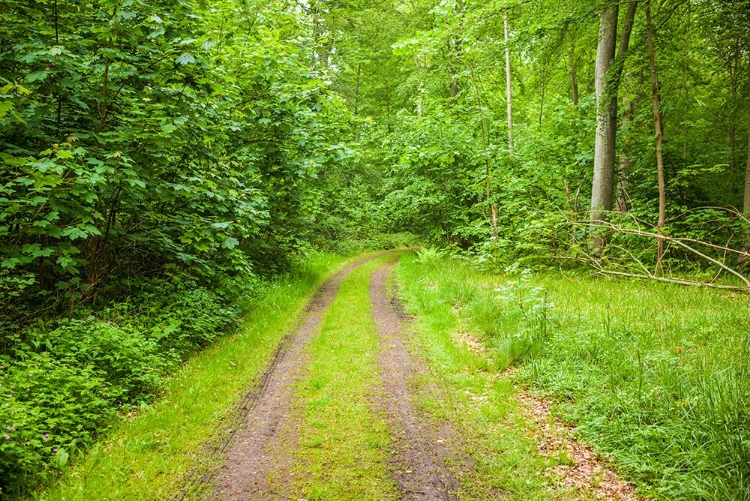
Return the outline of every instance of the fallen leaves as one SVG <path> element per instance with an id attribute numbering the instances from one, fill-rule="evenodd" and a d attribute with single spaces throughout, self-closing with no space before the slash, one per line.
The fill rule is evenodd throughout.
<path id="1" fill-rule="evenodd" d="M 572 428 L 550 415 L 550 402 L 521 391 L 518 395 L 525 416 L 537 426 L 533 436 L 538 442 L 539 453 L 544 456 L 554 456 L 565 459 L 564 464 L 558 464 L 549 469 L 550 476 L 556 477 L 556 484 L 570 488 L 587 498 L 622 501 L 646 501 L 636 495 L 634 486 L 622 480 L 590 446 L 579 443 L 570 436 Z"/>

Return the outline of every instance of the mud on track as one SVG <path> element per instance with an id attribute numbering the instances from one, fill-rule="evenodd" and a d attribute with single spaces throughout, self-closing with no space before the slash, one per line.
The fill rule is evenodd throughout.
<path id="1" fill-rule="evenodd" d="M 293 386 L 306 362 L 304 351 L 307 344 L 318 332 L 325 313 L 335 298 L 340 284 L 352 270 L 360 265 L 389 253 L 385 252 L 364 258 L 349 265 L 323 284 L 314 295 L 308 306 L 305 318 L 302 324 L 284 340 L 271 365 L 261 379 L 261 384 L 245 399 L 247 410 L 243 420 L 226 448 L 224 464 L 214 478 L 214 499 L 234 500 L 247 499 L 280 499 L 281 495 L 269 491 L 268 477 L 289 460 L 277 456 L 282 448 L 272 447 L 291 412 L 293 393 Z"/>
<path id="2" fill-rule="evenodd" d="M 409 384 L 409 379 L 416 373 L 423 373 L 428 369 L 409 353 L 404 340 L 403 316 L 394 306 L 387 291 L 386 280 L 393 264 L 392 262 L 382 267 L 371 277 L 370 296 L 380 347 L 378 360 L 380 368 L 383 388 L 381 406 L 385 408 L 389 424 L 395 435 L 395 454 L 389 464 L 404 500 L 455 500 L 458 483 L 452 472 L 445 465 L 445 460 L 450 457 L 455 459 L 456 454 L 446 445 L 448 436 L 454 434 L 446 422 L 440 427 L 419 414 L 412 405 Z"/>

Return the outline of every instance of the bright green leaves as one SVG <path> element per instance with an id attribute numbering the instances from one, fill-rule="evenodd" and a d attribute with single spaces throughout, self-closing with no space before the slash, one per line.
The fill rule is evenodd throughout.
<path id="1" fill-rule="evenodd" d="M 32 82 L 41 81 L 46 79 L 49 74 L 49 72 L 44 70 L 39 70 L 31 73 L 26 77 L 26 81 L 31 83 Z"/>
<path id="2" fill-rule="evenodd" d="M 347 120 L 340 102 L 326 92 L 325 84 L 309 69 L 309 54 L 298 41 L 306 29 L 294 8 L 260 2 L 251 10 L 229 1 L 214 2 L 209 10 L 191 1 L 163 4 L 108 0 L 95 7 L 84 1 L 78 8 L 59 7 L 56 29 L 50 26 L 50 16 L 21 1 L 0 0 L 2 11 L 8 13 L 8 29 L 0 34 L 0 45 L 13 48 L 0 56 L 4 80 L 0 80 L 0 252 L 4 269 L 37 275 L 37 284 L 60 284 L 71 291 L 106 277 L 129 276 L 177 263 L 197 264 L 189 272 L 211 278 L 223 265 L 234 271 L 247 267 L 260 240 L 292 248 L 311 230 L 320 197 L 319 175 L 351 156 L 348 149 L 332 145 Z"/>
<path id="3" fill-rule="evenodd" d="M 227 249 L 232 249 L 238 246 L 240 242 L 235 238 L 231 237 L 227 237 L 224 241 L 221 246 L 222 248 Z"/>
<path id="4" fill-rule="evenodd" d="M 64 237 L 68 237 L 70 240 L 83 239 L 87 238 L 91 235 L 96 235 L 100 237 L 101 233 L 95 226 L 88 224 L 83 224 L 76 226 L 70 226 L 63 229 L 61 235 Z"/>
<path id="5" fill-rule="evenodd" d="M 175 63 L 180 65 L 184 65 L 189 64 L 196 62 L 196 61 L 195 57 L 188 53 L 182 53 L 180 56 L 175 59 Z"/>

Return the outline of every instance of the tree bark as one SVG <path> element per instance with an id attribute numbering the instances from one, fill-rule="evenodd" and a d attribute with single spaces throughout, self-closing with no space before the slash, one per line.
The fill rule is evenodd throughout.
<path id="1" fill-rule="evenodd" d="M 450 67 L 451 72 L 450 95 L 451 100 L 455 103 L 459 91 L 458 72 L 458 66 L 451 64 Z M 461 40 L 453 39 L 448 42 L 449 55 L 451 52 L 456 59 L 456 60 L 460 60 L 461 54 Z"/>
<path id="2" fill-rule="evenodd" d="M 655 133 L 656 153 L 659 201 L 657 232 L 661 235 L 665 223 L 666 201 L 666 193 L 665 182 L 662 147 L 663 137 L 663 130 L 662 115 L 660 109 L 659 87 L 656 70 L 655 61 L 654 36 L 651 15 L 650 1 L 646 1 L 646 15 L 650 76 Z M 657 273 L 660 273 L 664 252 L 664 240 L 661 236 L 658 241 L 657 259 L 656 266 Z"/>
<path id="3" fill-rule="evenodd" d="M 743 205 L 743 211 L 746 217 L 750 212 L 750 51 L 748 57 L 748 118 L 747 141 L 747 151 L 746 168 Z M 750 249 L 750 229 L 746 230 L 744 249 Z M 748 259 L 740 255 L 739 262 L 740 264 Z"/>
<path id="4" fill-rule="evenodd" d="M 569 55 L 569 59 L 570 71 L 572 99 L 574 105 L 578 106 L 579 96 L 579 90 L 577 78 L 577 71 L 575 57 L 576 40 L 576 36 L 575 31 L 572 35 L 571 49 Z"/>
<path id="5" fill-rule="evenodd" d="M 448 52 L 453 54 L 457 61 L 461 59 L 461 42 L 460 38 L 451 38 L 448 42 Z M 450 96 L 454 103 L 459 91 L 458 74 L 457 66 L 452 69 L 452 75 L 450 87 Z M 462 10 L 462 2 L 457 2 L 454 8 L 454 11 L 457 17 L 460 17 Z M 459 20 L 459 26 L 463 32 L 462 25 L 463 23 Z"/>
<path id="6" fill-rule="evenodd" d="M 746 177 L 745 183 L 743 210 L 746 214 L 750 212 L 750 50 L 748 56 L 748 118 L 747 141 Z"/>
<path id="7" fill-rule="evenodd" d="M 730 150 L 729 159 L 729 174 L 727 178 L 729 181 L 729 189 L 733 194 L 737 194 L 737 187 L 734 182 L 736 171 L 736 152 L 737 116 L 733 109 L 737 102 L 737 92 L 739 85 L 739 76 L 740 70 L 739 66 L 740 52 L 740 42 L 739 37 L 736 37 L 733 49 L 732 59 L 729 63 L 730 75 L 730 97 L 728 135 L 728 141 Z"/>
<path id="8" fill-rule="evenodd" d="M 510 156 L 513 156 L 512 124 L 512 104 L 511 81 L 510 55 L 509 46 L 509 31 L 508 16 L 506 12 L 504 19 L 504 33 L 505 49 L 506 83 L 507 120 L 508 138 L 508 151 Z"/>
<path id="9" fill-rule="evenodd" d="M 625 59 L 628 52 L 629 42 L 638 2 L 633 2 L 629 4 L 615 60 L 615 49 L 619 8 L 617 2 L 605 6 L 601 15 L 596 60 L 595 76 L 597 107 L 597 127 L 595 143 L 594 173 L 592 186 L 591 209 L 591 217 L 595 220 L 604 220 L 608 211 L 613 210 L 614 172 L 617 121 L 617 95 Z M 605 243 L 596 239 L 593 246 L 600 249 Z"/>
<path id="10" fill-rule="evenodd" d="M 591 201 L 592 219 L 599 220 L 605 219 L 607 211 L 612 209 L 617 102 L 611 98 L 612 94 L 616 94 L 616 89 L 608 88 L 608 74 L 615 56 L 615 50 L 619 7 L 617 3 L 606 5 L 601 15 L 595 69 L 595 91 L 597 107 L 597 122 L 595 144 L 594 170 Z M 601 243 L 595 242 L 595 247 L 600 247 Z"/>
<path id="11" fill-rule="evenodd" d="M 629 181 L 629 174 L 633 164 L 632 159 L 623 150 L 619 156 L 618 180 L 617 189 L 617 210 L 622 213 L 628 212 L 628 203 L 629 197 L 627 192 Z M 635 107 L 635 98 L 628 101 L 624 101 L 625 109 L 621 118 L 621 129 L 625 129 L 633 118 Z"/>

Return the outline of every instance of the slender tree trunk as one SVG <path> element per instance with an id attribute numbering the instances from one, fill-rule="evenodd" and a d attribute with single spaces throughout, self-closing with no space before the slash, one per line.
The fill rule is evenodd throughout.
<path id="1" fill-rule="evenodd" d="M 508 151 L 510 156 L 513 156 L 512 124 L 512 104 L 511 81 L 510 55 L 509 46 L 509 31 L 508 16 L 506 12 L 504 19 L 504 33 L 505 49 L 506 83 L 507 122 L 508 134 Z"/>
<path id="2" fill-rule="evenodd" d="M 659 202 L 657 230 L 660 235 L 665 224 L 666 202 L 666 191 L 662 149 L 663 135 L 663 130 L 662 115 L 660 109 L 659 87 L 656 70 L 655 59 L 654 38 L 651 14 L 650 1 L 646 1 L 646 15 L 650 76 L 655 133 Z M 664 239 L 660 237 L 658 241 L 657 260 L 656 266 L 657 274 L 661 272 L 662 263 L 664 252 Z"/>
<path id="3" fill-rule="evenodd" d="M 747 140 L 746 178 L 745 185 L 743 209 L 745 213 L 750 213 L 750 51 L 748 51 L 748 117 Z"/>
<path id="4" fill-rule="evenodd" d="M 391 109 L 391 97 L 390 90 L 386 96 L 386 111 L 387 127 L 387 131 L 390 135 L 392 132 Z"/>
<path id="5" fill-rule="evenodd" d="M 353 112 L 355 117 L 359 116 L 360 87 L 361 83 L 361 62 L 357 62 L 357 68 L 355 90 L 354 108 Z M 355 122 L 356 132 L 356 138 L 358 142 L 360 138 L 360 126 L 359 122 Z"/>
<path id="6" fill-rule="evenodd" d="M 618 180 L 617 189 L 617 210 L 622 213 L 628 212 L 628 203 L 629 197 L 627 192 L 629 181 L 629 174 L 633 164 L 632 159 L 623 150 L 619 156 Z M 624 100 L 625 110 L 622 115 L 621 122 L 621 129 L 626 129 L 633 117 L 635 106 L 635 98 L 628 101 Z"/>
<path id="7" fill-rule="evenodd" d="M 729 107 L 729 113 L 728 140 L 730 149 L 729 160 L 729 174 L 727 177 L 729 181 L 729 189 L 733 194 L 737 194 L 737 187 L 734 181 L 737 169 L 736 162 L 736 152 L 737 118 L 734 108 L 738 100 L 737 95 L 739 84 L 739 56 L 740 52 L 739 45 L 739 38 L 736 38 L 733 50 L 733 55 L 732 60 L 729 65 L 730 69 L 730 75 L 731 103 Z"/>
<path id="8" fill-rule="evenodd" d="M 103 77 L 102 96 L 102 101 L 100 111 L 100 129 L 103 130 L 106 128 L 107 118 L 108 108 L 107 110 L 108 89 L 108 85 L 109 63 L 106 64 L 104 73 Z"/>
<path id="9" fill-rule="evenodd" d="M 547 78 L 547 63 L 546 58 L 542 57 L 541 80 L 540 105 L 539 113 L 539 117 L 538 124 L 540 131 L 542 126 L 543 121 L 544 107 L 545 97 Z"/>
<path id="10" fill-rule="evenodd" d="M 575 31 L 572 35 L 571 49 L 569 55 L 569 62 L 573 104 L 577 106 L 579 99 L 579 90 L 577 78 L 577 72 L 575 56 L 576 40 L 576 36 Z"/>
<path id="11" fill-rule="evenodd" d="M 59 140 L 61 124 L 62 103 L 61 86 L 58 80 L 56 94 L 57 105 L 56 114 L 56 136 Z M 59 27 L 58 4 L 57 0 L 54 0 L 53 5 L 53 21 L 55 33 L 55 44 L 59 46 Z"/>
<path id="12" fill-rule="evenodd" d="M 450 85 L 450 96 L 454 103 L 459 91 L 458 72 L 458 67 L 451 65 L 452 73 Z M 448 45 L 449 53 L 453 53 L 454 57 L 458 60 L 460 59 L 460 41 L 455 39 L 449 42 Z"/>
<path id="13" fill-rule="evenodd" d="M 618 4 L 614 3 L 605 7 L 601 15 L 600 22 L 595 71 L 595 91 L 597 106 L 597 122 L 595 144 L 594 171 L 592 187 L 591 206 L 593 219 L 604 220 L 607 212 L 612 208 L 617 104 L 616 99 L 611 99 L 611 95 L 616 94 L 616 90 L 608 87 L 608 81 L 607 76 L 615 56 L 615 49 L 617 36 Z M 604 242 L 595 242 L 594 246 L 599 249 Z"/>
<path id="14" fill-rule="evenodd" d="M 747 218 L 750 214 L 750 50 L 748 53 L 748 115 L 747 142 L 747 150 L 746 169 L 744 190 L 743 211 Z M 750 250 L 750 230 L 746 230 L 744 250 Z M 739 262 L 741 263 L 748 260 L 745 256 L 740 256 Z"/>
<path id="15" fill-rule="evenodd" d="M 359 117 L 359 102 L 360 96 L 361 74 L 361 62 L 357 62 L 357 69 L 355 85 L 354 115 Z"/>
<path id="16" fill-rule="evenodd" d="M 592 220 L 604 220 L 608 211 L 612 210 L 614 189 L 614 170 L 617 121 L 617 95 L 624 62 L 628 52 L 629 42 L 638 2 L 630 2 L 621 35 L 616 60 L 615 56 L 615 46 L 617 38 L 618 2 L 606 5 L 601 15 L 596 59 L 595 78 L 595 87 L 597 103 L 597 128 L 595 142 L 594 173 L 592 186 L 591 209 Z M 600 250 L 605 242 L 595 238 L 593 247 Z"/>
<path id="17" fill-rule="evenodd" d="M 461 55 L 461 40 L 458 38 L 451 38 L 448 43 L 448 52 L 453 54 L 457 61 L 460 61 Z M 455 99 L 459 91 L 458 72 L 457 68 L 453 68 L 450 90 L 450 96 L 455 104 Z M 462 2 L 456 2 L 454 10 L 456 16 L 460 18 L 462 11 Z M 459 19 L 459 27 L 462 32 L 462 21 Z"/>
<path id="18" fill-rule="evenodd" d="M 686 23 L 685 46 L 683 57 L 683 98 L 685 103 L 687 103 L 689 99 L 689 66 L 690 44 L 692 17 L 691 10 L 691 4 L 690 0 L 687 0 L 687 11 L 686 15 L 687 19 Z M 688 130 L 689 118 L 684 116 L 682 123 L 683 141 L 683 155 L 684 161 L 687 161 L 688 155 Z"/>
<path id="19" fill-rule="evenodd" d="M 491 165 L 488 150 L 489 146 L 488 142 L 489 138 L 489 133 L 483 109 L 483 103 L 478 84 L 473 67 L 467 63 L 468 68 L 477 98 L 477 106 L 481 127 L 481 133 L 482 147 L 484 154 L 486 174 L 486 200 L 489 213 L 493 242 L 498 241 L 498 215 L 497 206 L 492 200 L 492 180 Z"/>

